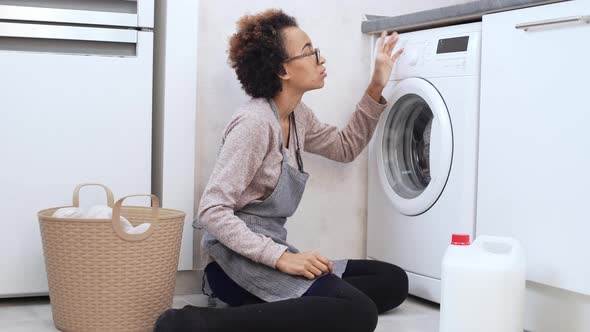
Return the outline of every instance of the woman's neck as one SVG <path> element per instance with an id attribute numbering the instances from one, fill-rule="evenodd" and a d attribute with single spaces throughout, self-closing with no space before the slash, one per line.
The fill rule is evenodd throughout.
<path id="1" fill-rule="evenodd" d="M 273 98 L 279 115 L 279 120 L 282 122 L 287 122 L 290 115 L 295 109 L 297 105 L 301 102 L 302 96 L 304 94 L 295 92 L 284 89 L 281 91 Z"/>

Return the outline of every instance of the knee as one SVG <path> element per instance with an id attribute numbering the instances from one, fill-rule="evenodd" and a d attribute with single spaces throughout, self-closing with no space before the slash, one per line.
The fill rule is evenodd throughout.
<path id="1" fill-rule="evenodd" d="M 408 296 L 409 286 L 409 282 L 407 274 L 403 269 L 397 266 L 392 264 L 388 264 L 388 268 L 384 274 L 385 284 L 386 285 L 385 289 L 388 295 L 386 303 L 384 307 L 385 308 L 381 308 L 380 313 L 396 308 L 400 305 L 406 300 Z"/>
<path id="2" fill-rule="evenodd" d="M 349 317 L 352 321 L 346 325 L 350 327 L 350 331 L 361 332 L 372 332 L 376 329 L 378 321 L 378 310 L 375 303 L 371 299 L 371 298 L 363 294 L 359 296 L 353 301 L 353 303 Z"/>
<path id="3" fill-rule="evenodd" d="M 153 332 L 164 332 L 179 331 L 182 327 L 184 322 L 181 316 L 180 309 L 168 309 L 159 316 L 154 325 Z"/>

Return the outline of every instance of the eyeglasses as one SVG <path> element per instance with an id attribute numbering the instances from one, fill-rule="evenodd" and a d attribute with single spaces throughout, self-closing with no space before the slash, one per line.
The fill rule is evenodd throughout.
<path id="1" fill-rule="evenodd" d="M 285 63 L 298 59 L 302 58 L 315 54 L 317 64 L 319 65 L 320 63 L 320 52 L 319 48 L 315 48 L 313 51 L 305 53 L 287 59 L 283 62 Z"/>

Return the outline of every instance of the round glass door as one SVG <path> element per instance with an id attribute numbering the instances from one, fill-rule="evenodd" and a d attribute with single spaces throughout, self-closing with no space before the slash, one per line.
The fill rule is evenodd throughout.
<path id="1" fill-rule="evenodd" d="M 407 94 L 399 99 L 394 105 L 385 124 L 384 136 L 382 144 L 386 176 L 389 184 L 397 194 L 406 199 L 411 199 L 415 198 L 424 192 L 431 180 L 430 173 L 430 145 L 433 114 L 428 105 L 421 97 L 415 94 Z"/>
<path id="2" fill-rule="evenodd" d="M 450 171 L 453 148 L 451 121 L 444 101 L 436 89 L 428 81 L 417 78 L 410 78 L 402 81 L 393 88 L 394 92 L 390 99 L 391 103 L 386 112 L 379 127 L 378 132 L 382 140 L 381 148 L 379 152 L 380 158 L 379 167 L 383 185 L 393 205 L 402 213 L 408 215 L 418 215 L 432 207 L 443 191 Z"/>

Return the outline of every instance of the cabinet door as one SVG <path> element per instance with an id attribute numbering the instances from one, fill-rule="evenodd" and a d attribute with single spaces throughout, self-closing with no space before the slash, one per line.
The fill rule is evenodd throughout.
<path id="1" fill-rule="evenodd" d="M 511 236 L 520 240 L 526 249 L 529 280 L 590 295 L 590 238 L 590 117 L 590 25 L 587 18 L 577 16 L 590 15 L 590 1 L 572 1 L 488 15 L 483 17 L 480 133 L 477 220 L 477 234 L 486 234 Z M 532 22 L 529 29 L 522 28 L 520 24 Z"/>
<path id="2" fill-rule="evenodd" d="M 72 204 L 72 191 L 77 184 L 84 182 L 99 182 L 109 186 L 117 196 L 151 192 L 152 87 L 153 47 L 153 32 L 120 29 L 1 22 L 0 27 L 0 109 L 0 150 L 1 156 L 0 191 L 0 297 L 46 294 L 48 290 L 37 212 L 42 209 Z M 84 190 L 82 205 L 105 204 L 104 192 L 97 189 Z M 125 201 L 125 205 L 146 204 L 147 199 Z M 96 192 L 96 198 L 88 195 Z"/>

